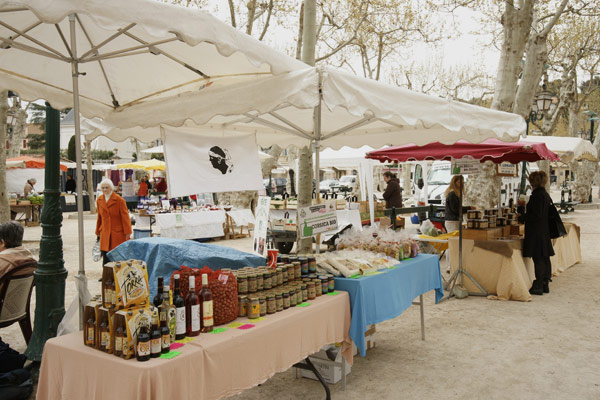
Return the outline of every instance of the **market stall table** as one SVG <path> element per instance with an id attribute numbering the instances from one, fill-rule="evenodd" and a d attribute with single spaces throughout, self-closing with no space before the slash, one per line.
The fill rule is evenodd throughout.
<path id="1" fill-rule="evenodd" d="M 365 342 L 365 333 L 367 329 L 367 325 L 380 323 L 398 316 L 412 304 L 414 299 L 431 290 L 435 290 L 436 304 L 443 296 L 443 289 L 438 256 L 421 254 L 413 259 L 404 260 L 390 269 L 379 271 L 380 273 L 355 279 L 335 277 L 335 289 L 349 292 L 352 312 L 352 323 L 350 329 L 350 336 L 362 356 L 366 355 Z M 421 297 L 421 313 L 423 313 L 423 301 Z M 421 316 L 423 324 L 423 314 Z"/>
<path id="2" fill-rule="evenodd" d="M 488 293 L 493 294 L 492 299 L 530 301 L 531 297 L 529 290 L 535 277 L 534 266 L 531 258 L 523 258 L 522 253 L 522 239 L 506 240 L 479 240 L 463 239 L 463 264 L 465 269 L 469 271 Z M 582 261 L 579 239 L 579 226 L 569 223 L 564 223 L 567 232 L 566 236 L 552 240 L 555 254 L 551 259 L 553 277 L 572 266 Z M 449 243 L 451 262 L 451 271 L 455 270 L 458 264 L 458 238 L 450 238 Z M 463 278 L 463 284 L 468 291 L 477 291 L 475 285 L 467 278 Z"/>
<path id="3" fill-rule="evenodd" d="M 351 365 L 353 360 L 350 339 L 348 335 L 350 326 L 350 306 L 348 294 L 342 291 L 333 296 L 324 295 L 310 301 L 310 306 L 292 308 L 266 317 L 260 321 L 237 318 L 236 323 L 255 325 L 248 329 L 238 329 L 225 326 L 226 332 L 203 334 L 178 349 L 182 354 L 172 359 L 151 359 L 146 362 L 127 360 L 84 346 L 81 331 L 71 334 L 48 340 L 44 349 L 37 394 L 37 400 L 72 399 L 92 398 L 101 399 L 216 399 L 234 395 L 265 381 L 275 374 L 286 370 L 327 344 L 341 342 L 344 359 Z"/>
<path id="4" fill-rule="evenodd" d="M 224 210 L 212 210 L 208 211 L 201 211 L 174 213 L 155 214 L 156 224 L 160 231 L 160 236 L 163 237 L 181 239 L 190 239 L 220 237 L 224 236 L 223 224 L 226 222 L 226 215 Z"/>

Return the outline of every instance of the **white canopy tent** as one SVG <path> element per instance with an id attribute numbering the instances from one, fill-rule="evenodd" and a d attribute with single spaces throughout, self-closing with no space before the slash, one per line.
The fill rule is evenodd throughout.
<path id="1" fill-rule="evenodd" d="M 13 90 L 26 100 L 46 99 L 55 109 L 74 107 L 75 126 L 79 225 L 79 277 L 85 277 L 84 257 L 83 208 L 81 190 L 80 113 L 89 118 L 106 116 L 149 101 L 158 101 L 208 89 L 222 89 L 232 84 L 244 81 L 259 80 L 272 75 L 305 68 L 305 64 L 284 55 L 204 12 L 147 0 L 0 0 L 0 90 Z"/>
<path id="2" fill-rule="evenodd" d="M 143 150 L 140 152 L 147 153 L 164 153 L 164 149 L 163 145 L 159 145 L 148 149 Z M 264 160 L 272 158 L 272 156 L 262 151 L 259 151 L 258 154 L 259 154 L 259 158 L 260 160 Z"/>
<path id="3" fill-rule="evenodd" d="M 532 142 L 544 143 L 549 150 L 557 154 L 562 162 L 567 163 L 574 161 L 589 160 L 587 161 L 598 162 L 598 157 L 597 150 L 593 144 L 590 141 L 579 138 L 571 137 L 547 136 L 536 136 L 530 135 L 523 139 L 524 140 Z"/>

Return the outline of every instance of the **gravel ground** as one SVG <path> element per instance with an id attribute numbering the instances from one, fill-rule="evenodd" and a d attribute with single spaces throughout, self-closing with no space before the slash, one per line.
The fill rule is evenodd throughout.
<path id="1" fill-rule="evenodd" d="M 377 345 L 363 358 L 357 357 L 348 378 L 346 391 L 341 391 L 341 384 L 331 386 L 334 399 L 400 399 L 446 398 L 501 399 L 600 399 L 600 344 L 598 333 L 600 329 L 600 292 L 597 287 L 600 264 L 600 255 L 596 247 L 600 238 L 600 212 L 597 208 L 568 214 L 564 219 L 580 225 L 583 261 L 554 279 L 550 294 L 534 298 L 532 302 L 498 301 L 477 297 L 449 301 L 435 305 L 432 291 L 425 295 L 426 341 L 420 341 L 419 307 L 412 307 L 398 318 L 377 325 Z M 233 398 L 239 400 L 274 398 L 283 399 L 323 399 L 323 391 L 319 384 L 307 379 L 295 380 L 293 370 L 276 375 L 260 386 L 248 390 Z M 65 265 L 69 272 L 66 291 L 67 307 L 75 295 L 74 275 L 78 267 L 77 238 L 77 222 L 65 217 L 63 232 Z M 94 240 L 94 220 L 85 220 L 86 262 L 90 292 L 99 293 L 100 264 L 91 261 L 91 246 Z M 22 352 L 26 346 L 17 324 L 0 330 L 1 338 Z M 34 248 L 41 235 L 41 227 L 26 228 L 27 246 Z M 250 241 L 242 239 L 215 243 L 241 249 L 249 249 Z"/>

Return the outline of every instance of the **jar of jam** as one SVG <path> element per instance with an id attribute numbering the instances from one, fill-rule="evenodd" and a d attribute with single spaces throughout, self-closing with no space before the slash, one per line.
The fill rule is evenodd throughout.
<path id="1" fill-rule="evenodd" d="M 283 310 L 283 297 L 281 293 L 277 293 L 275 296 L 276 308 L 276 312 L 279 312 Z"/>
<path id="2" fill-rule="evenodd" d="M 256 275 L 256 279 L 257 291 L 262 291 L 264 288 L 264 284 L 263 271 L 259 271 Z"/>
<path id="3" fill-rule="evenodd" d="M 257 279 L 256 274 L 252 273 L 253 274 L 248 275 L 248 292 L 251 293 L 256 293 L 257 291 Z"/>
<path id="4" fill-rule="evenodd" d="M 239 311 L 238 315 L 239 317 L 243 317 L 247 316 L 247 312 L 248 300 L 247 296 L 243 295 L 239 295 L 238 298 L 238 307 Z"/>
<path id="5" fill-rule="evenodd" d="M 267 303 L 266 298 L 265 296 L 261 296 L 259 297 L 260 311 L 260 315 L 261 317 L 266 315 L 267 313 Z"/>
<path id="6" fill-rule="evenodd" d="M 238 292 L 239 294 L 243 294 L 244 295 L 248 293 L 248 280 L 246 276 L 247 275 L 239 274 L 237 278 Z"/>
<path id="7" fill-rule="evenodd" d="M 301 287 L 302 302 L 305 302 L 308 298 L 308 294 L 307 285 L 305 284 L 304 283 Z"/>
<path id="8" fill-rule="evenodd" d="M 317 265 L 316 258 L 313 256 L 309 257 L 308 258 L 308 269 L 309 273 L 316 273 L 317 269 Z"/>
<path id="9" fill-rule="evenodd" d="M 312 300 L 316 298 L 316 291 L 315 284 L 312 282 L 310 282 L 306 284 L 307 290 L 307 295 L 309 300 Z"/>
<path id="10" fill-rule="evenodd" d="M 302 279 L 301 278 L 302 276 L 301 267 L 300 263 L 297 262 L 291 265 L 295 266 L 294 267 L 294 275 L 296 280 Z"/>
<path id="11" fill-rule="evenodd" d="M 329 285 L 328 284 L 328 278 L 325 276 L 319 276 L 319 280 L 321 281 L 322 289 L 322 294 L 327 294 Z"/>
<path id="12" fill-rule="evenodd" d="M 293 265 L 293 262 L 297 262 L 298 261 L 298 257 L 296 256 L 289 256 L 289 262 L 287 263 L 292 263 Z"/>
<path id="13" fill-rule="evenodd" d="M 303 301 L 302 291 L 300 287 L 298 287 L 295 289 L 296 295 L 296 304 L 301 304 Z"/>
<path id="14" fill-rule="evenodd" d="M 279 286 L 283 284 L 283 268 L 281 267 L 277 267 L 276 272 L 276 278 L 277 286 Z"/>
<path id="15" fill-rule="evenodd" d="M 316 279 L 312 281 L 313 284 L 315 289 L 315 293 L 317 297 L 321 296 L 322 294 L 322 284 L 320 280 L 318 279 Z"/>
<path id="16" fill-rule="evenodd" d="M 288 264 L 286 265 L 287 269 L 288 281 L 290 282 L 295 280 L 295 273 L 294 264 Z"/>
<path id="17" fill-rule="evenodd" d="M 251 319 L 255 319 L 260 317 L 260 302 L 258 297 L 251 297 L 249 299 L 247 313 L 247 317 Z"/>
<path id="18" fill-rule="evenodd" d="M 297 298 L 296 291 L 293 289 L 289 291 L 290 307 L 295 307 L 297 303 Z"/>
<path id="19" fill-rule="evenodd" d="M 288 292 L 284 292 L 282 295 L 282 306 L 284 310 L 289 308 L 290 306 L 290 297 Z"/>
<path id="20" fill-rule="evenodd" d="M 303 275 L 307 275 L 309 272 L 309 267 L 308 258 L 304 257 L 299 257 L 298 262 L 300 263 L 301 267 L 301 274 Z"/>
<path id="21" fill-rule="evenodd" d="M 274 314 L 276 311 L 276 301 L 275 296 L 271 295 L 267 296 L 267 314 Z"/>
<path id="22" fill-rule="evenodd" d="M 271 279 L 271 274 L 269 271 L 265 271 L 264 273 L 263 271 L 263 285 L 264 289 L 268 290 L 272 288 Z"/>
<path id="23" fill-rule="evenodd" d="M 289 263 L 289 255 L 281 255 L 280 260 L 277 261 L 280 263 L 286 264 Z"/>
<path id="24" fill-rule="evenodd" d="M 329 292 L 333 292 L 335 289 L 335 282 L 334 277 L 333 275 L 329 275 L 328 278 L 328 290 Z"/>

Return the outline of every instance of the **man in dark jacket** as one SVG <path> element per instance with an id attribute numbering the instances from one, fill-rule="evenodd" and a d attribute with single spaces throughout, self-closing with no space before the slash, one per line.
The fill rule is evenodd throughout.
<path id="1" fill-rule="evenodd" d="M 383 175 L 385 181 L 387 185 L 385 192 L 383 193 L 383 197 L 386 203 L 386 208 L 393 208 L 391 207 L 402 208 L 402 189 L 400 188 L 399 181 L 395 176 L 395 175 L 388 171 L 386 171 Z"/>

